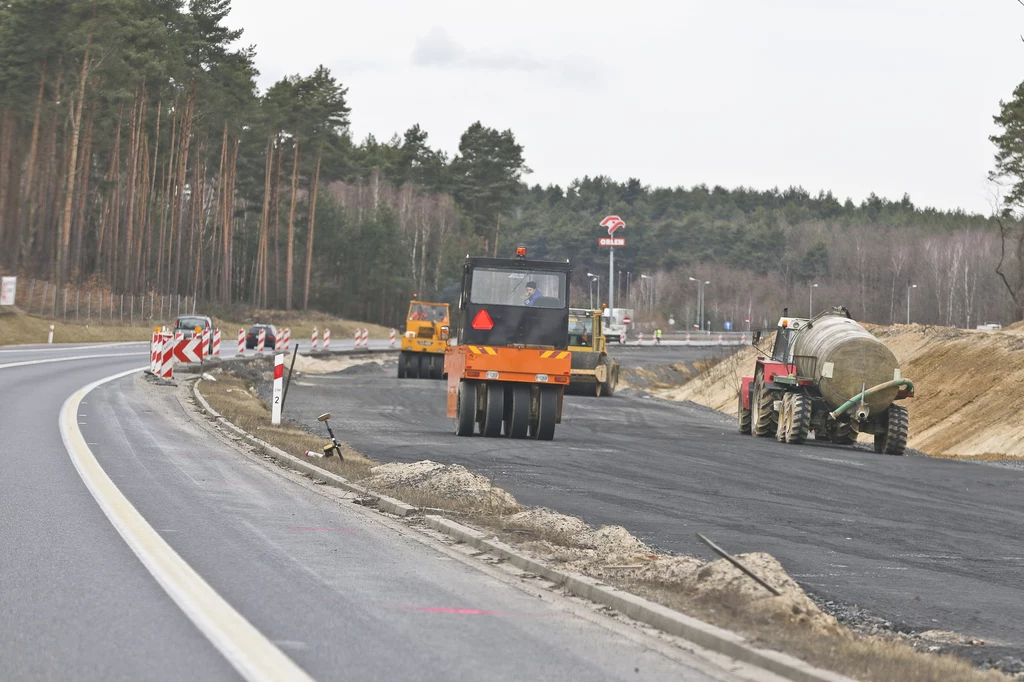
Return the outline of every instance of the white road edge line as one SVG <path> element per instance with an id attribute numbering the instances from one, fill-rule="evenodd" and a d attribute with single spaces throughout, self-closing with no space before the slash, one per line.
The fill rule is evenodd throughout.
<path id="1" fill-rule="evenodd" d="M 82 400 L 94 389 L 104 384 L 147 369 L 140 367 L 112 375 L 89 384 L 70 395 L 61 408 L 59 419 L 60 432 L 69 455 L 77 471 L 103 511 L 125 541 L 161 586 L 198 628 L 246 680 L 254 681 L 289 680 L 313 681 L 311 677 L 235 610 L 181 558 L 145 520 L 104 471 L 88 446 L 76 422 L 77 411 Z"/>
<path id="2" fill-rule="evenodd" d="M 16 346 L 0 349 L 0 354 L 5 353 L 56 352 L 66 350 L 80 350 L 95 349 L 136 345 L 148 343 L 147 341 L 134 341 L 132 342 L 100 343 L 74 346 L 60 345 L 55 345 L 51 347 L 37 348 L 20 348 Z"/>
<path id="3" fill-rule="evenodd" d="M 42 364 L 80 360 L 102 358 L 115 358 L 136 356 L 148 354 L 144 352 L 133 352 L 130 353 L 97 354 L 35 360 L 17 362 L 4 364 L 0 364 L 0 369 L 12 368 Z M 142 369 L 149 369 L 147 367 Z"/>

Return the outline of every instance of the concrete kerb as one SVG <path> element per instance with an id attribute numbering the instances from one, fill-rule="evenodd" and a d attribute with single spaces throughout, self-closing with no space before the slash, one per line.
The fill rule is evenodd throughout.
<path id="1" fill-rule="evenodd" d="M 252 442 L 271 453 L 282 462 L 307 475 L 322 480 L 327 484 L 371 499 L 379 509 L 400 517 L 404 517 L 417 512 L 418 508 L 355 484 L 335 474 L 287 453 L 238 427 L 214 410 L 199 392 L 199 385 L 203 379 L 198 378 L 193 385 L 193 395 L 204 411 L 217 421 L 239 434 L 243 438 Z"/>
<path id="2" fill-rule="evenodd" d="M 486 534 L 436 515 L 425 515 L 424 520 L 427 526 L 475 548 L 489 553 L 507 561 L 521 570 L 533 573 L 563 587 L 574 595 L 614 609 L 632 619 L 692 642 L 704 648 L 753 665 L 797 682 L 856 682 L 852 678 L 812 666 L 794 657 L 774 651 L 755 648 L 748 644 L 742 636 L 696 619 L 640 597 L 606 585 L 595 579 L 583 575 L 558 570 L 517 553 L 512 547 L 495 539 L 488 539 Z"/>
<path id="3" fill-rule="evenodd" d="M 510 546 L 495 539 L 488 539 L 487 534 L 436 515 L 424 515 L 424 522 L 430 528 L 506 561 L 524 571 L 533 573 L 561 586 L 576 596 L 612 608 L 632 619 L 691 642 L 706 649 L 761 668 L 797 682 L 857 682 L 853 678 L 812 666 L 804 661 L 779 652 L 753 647 L 740 635 L 704 622 L 583 575 L 559 570 L 518 553 Z M 326 484 L 373 499 L 379 509 L 400 517 L 410 516 L 420 510 L 416 507 L 372 491 L 283 451 L 239 428 L 214 410 L 199 392 L 200 377 L 193 385 L 193 394 L 204 411 L 242 437 L 257 444 L 302 473 L 324 480 Z M 332 350 L 331 354 L 361 354 L 367 350 Z M 398 352 L 391 349 L 370 352 Z"/>

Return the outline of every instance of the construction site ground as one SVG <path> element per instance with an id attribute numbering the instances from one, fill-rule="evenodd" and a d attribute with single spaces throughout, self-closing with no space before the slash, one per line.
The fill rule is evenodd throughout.
<path id="1" fill-rule="evenodd" d="M 621 525 L 656 552 L 712 558 L 695 536 L 700 531 L 733 552 L 764 552 L 774 557 L 823 610 L 856 629 L 927 641 L 931 651 L 954 651 L 982 665 L 997 663 L 1011 672 L 1024 656 L 1024 630 L 1017 605 L 1024 600 L 1019 571 L 1022 560 L 1011 544 L 1024 520 L 1018 501 L 1024 485 L 1024 470 L 944 459 L 876 456 L 867 445 L 855 449 L 812 442 L 795 447 L 737 434 L 733 417 L 712 408 L 728 409 L 725 389 L 702 378 L 688 384 L 686 396 L 672 390 L 673 400 L 651 396 L 652 391 L 669 396 L 668 378 L 712 366 L 708 375 L 720 382 L 739 374 L 751 356 L 748 350 L 671 347 L 610 349 L 623 365 L 625 386 L 612 398 L 567 397 L 562 422 L 552 443 L 455 437 L 445 411 L 443 382 L 395 379 L 394 361 L 355 366 L 337 372 L 297 376 L 288 395 L 286 417 L 323 436 L 316 415 L 333 411 L 339 438 L 377 461 L 410 463 L 429 459 L 445 464 L 461 464 L 512 493 L 521 505 L 547 507 L 582 519 L 592 526 Z M 1014 333 L 1002 340 L 972 333 L 921 329 L 909 331 L 942 354 L 943 343 L 1013 344 Z M 249 371 L 264 398 L 270 397 L 266 375 L 253 366 Z M 908 370 L 923 398 L 931 381 Z"/>

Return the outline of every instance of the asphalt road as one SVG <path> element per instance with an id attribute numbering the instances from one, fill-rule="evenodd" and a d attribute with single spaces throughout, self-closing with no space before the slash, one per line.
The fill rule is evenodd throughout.
<path id="1" fill-rule="evenodd" d="M 273 645 L 315 679 L 668 680 L 736 680 L 736 676 L 679 649 L 673 650 L 560 597 L 494 577 L 403 531 L 376 513 L 337 499 L 330 492 L 288 481 L 265 464 L 244 456 L 186 417 L 170 386 L 156 386 L 135 373 L 95 388 L 77 410 L 77 425 L 100 467 L 142 518 L 209 586 Z M 178 604 L 161 586 L 105 514 L 80 475 L 57 428 L 60 409 L 69 395 L 95 380 L 148 364 L 147 344 L 104 348 L 0 349 L 0 422 L 4 459 L 0 492 L 0 679 L 96 680 L 127 679 L 238 679 L 238 671 Z"/>
<path id="2" fill-rule="evenodd" d="M 461 464 L 490 477 L 526 505 L 540 505 L 581 517 L 592 525 L 620 524 L 662 551 L 710 556 L 694 535 L 701 531 L 732 552 L 765 551 L 773 554 L 810 593 L 844 607 L 855 606 L 907 630 L 949 629 L 986 640 L 986 646 L 961 651 L 979 661 L 1024 653 L 1024 550 L 1022 546 L 1024 470 L 911 456 L 889 457 L 858 449 L 816 443 L 794 446 L 737 434 L 733 420 L 706 409 L 645 397 L 631 390 L 600 398 L 568 396 L 552 443 L 456 437 L 445 413 L 445 387 L 440 381 L 394 379 L 394 365 L 378 369 L 355 368 L 334 375 L 308 376 L 290 387 L 286 417 L 302 421 L 312 432 L 321 433 L 315 415 L 331 410 L 337 436 L 368 456 L 384 461 L 432 460 Z M 634 349 L 616 352 L 625 363 L 642 363 Z M 657 363 L 676 350 L 653 349 Z"/>

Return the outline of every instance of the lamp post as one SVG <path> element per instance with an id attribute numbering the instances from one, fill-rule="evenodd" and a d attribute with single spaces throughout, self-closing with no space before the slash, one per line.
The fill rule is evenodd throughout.
<path id="1" fill-rule="evenodd" d="M 910 325 L 910 299 L 911 289 L 915 288 L 919 285 L 909 283 L 908 281 L 907 288 L 907 324 Z"/>
<path id="2" fill-rule="evenodd" d="M 599 275 L 587 272 L 587 276 L 591 278 L 591 282 L 597 281 L 597 293 L 598 305 L 600 305 L 600 279 Z M 591 309 L 594 309 L 593 300 L 591 302 Z"/>
<path id="3" fill-rule="evenodd" d="M 813 318 L 813 288 L 817 288 L 819 284 L 815 283 L 809 285 L 809 318 Z"/>
<path id="4" fill-rule="evenodd" d="M 648 309 L 653 312 L 654 298 L 654 278 L 645 274 L 641 274 L 641 279 L 645 279 L 650 280 L 650 287 L 648 293 Z"/>
<path id="5" fill-rule="evenodd" d="M 705 296 L 704 289 L 705 285 L 710 284 L 710 281 L 704 281 L 694 278 L 691 275 L 688 279 L 697 283 L 698 287 L 698 309 L 697 313 L 699 325 L 699 329 L 703 331 L 705 326 L 704 316 L 705 314 Z"/>

